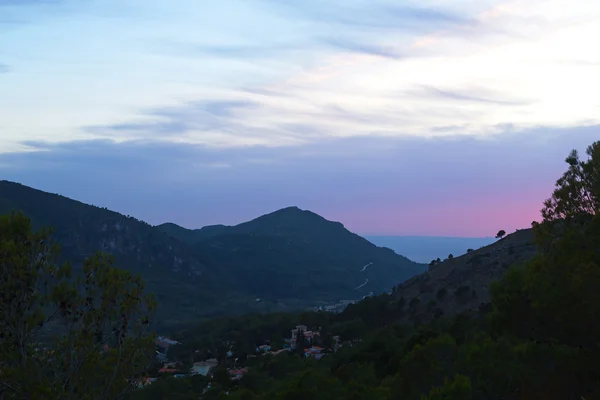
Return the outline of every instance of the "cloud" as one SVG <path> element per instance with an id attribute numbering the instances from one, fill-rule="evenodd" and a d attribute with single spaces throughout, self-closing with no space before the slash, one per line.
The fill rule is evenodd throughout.
<path id="1" fill-rule="evenodd" d="M 542 201 L 550 195 L 554 182 L 565 169 L 563 161 L 571 148 L 583 149 L 598 137 L 600 126 L 573 129 L 540 129 L 485 139 L 464 136 L 433 139 L 364 137 L 332 139 L 323 142 L 275 149 L 265 146 L 216 149 L 201 145 L 155 141 L 118 142 L 109 140 L 79 141 L 59 144 L 28 142 L 31 152 L 0 154 L 0 173 L 5 178 L 133 215 L 153 223 L 172 221 L 191 228 L 218 223 L 234 224 L 285 206 L 294 205 L 313 210 L 328 218 L 341 221 L 352 230 L 366 234 L 428 234 L 468 236 L 487 235 L 501 229 L 510 230 L 526 227 L 539 216 Z"/>
<path id="2" fill-rule="evenodd" d="M 396 30 L 417 29 L 426 29 L 434 25 L 438 27 L 442 25 L 465 23 L 468 19 L 460 15 L 442 10 L 415 6 L 407 4 L 398 5 L 383 1 L 357 1 L 353 2 L 339 1 L 323 2 L 315 0 L 308 0 L 301 3 L 296 3 L 279 0 L 265 0 L 264 2 L 273 6 L 276 10 L 292 15 L 296 18 L 302 18 L 324 24 L 335 24 L 357 28 Z"/>
<path id="3" fill-rule="evenodd" d="M 349 40 L 340 38 L 325 38 L 321 42 L 332 46 L 332 47 L 346 51 L 367 54 L 387 58 L 397 59 L 401 57 L 400 53 L 395 49 L 390 47 L 380 46 L 373 44 L 357 42 L 353 40 Z"/>
<path id="4" fill-rule="evenodd" d="M 0 74 L 5 73 L 6 73 L 10 72 L 10 70 L 9 66 L 4 64 L 0 64 Z"/>
<path id="5" fill-rule="evenodd" d="M 600 7 L 596 1 L 573 7 L 566 0 L 525 2 L 520 0 L 470 2 L 463 0 L 419 4 L 415 1 L 368 0 L 291 2 L 280 0 L 213 2 L 204 5 L 190 0 L 168 3 L 131 0 L 125 13 L 119 1 L 92 2 L 65 0 L 62 7 L 9 7 L 14 18 L 35 22 L 0 36 L 3 53 L 2 62 L 17 72 L 4 81 L 4 96 L 0 95 L 0 149 L 15 148 L 20 140 L 70 141 L 74 139 L 154 140 L 207 145 L 215 147 L 315 145 L 333 138 L 373 135 L 385 137 L 440 137 L 462 135 L 490 136 L 541 127 L 574 127 L 600 123 L 598 113 L 600 84 L 594 67 L 600 60 L 597 53 L 589 52 L 589 38 L 599 36 Z"/>
<path id="6" fill-rule="evenodd" d="M 169 137 L 182 137 L 190 133 L 203 133 L 218 130 L 222 133 L 226 133 L 241 125 L 235 118 L 236 112 L 241 109 L 253 109 L 259 105 L 251 101 L 215 100 L 208 100 L 190 103 L 179 106 L 148 110 L 142 116 L 144 121 L 113 124 L 109 125 L 87 127 L 85 130 L 100 136 L 133 138 L 142 138 L 154 140 L 165 139 Z"/>
<path id="7" fill-rule="evenodd" d="M 178 41 L 165 41 L 162 43 L 152 43 L 150 48 L 160 53 L 187 57 L 203 57 L 210 56 L 219 58 L 238 59 L 242 58 L 252 60 L 264 58 L 268 58 L 285 53 L 301 50 L 303 48 L 297 44 L 283 43 L 243 44 L 218 45 L 207 43 L 188 41 L 190 40 L 180 40 Z"/>
<path id="8" fill-rule="evenodd" d="M 506 99 L 507 96 L 500 93 L 494 93 L 489 91 L 478 89 L 452 90 L 443 90 L 435 87 L 423 86 L 421 87 L 423 95 L 431 97 L 435 97 L 448 100 L 462 101 L 478 103 L 485 103 L 497 105 L 517 106 L 530 104 L 530 102 L 523 100 L 512 100 Z"/>

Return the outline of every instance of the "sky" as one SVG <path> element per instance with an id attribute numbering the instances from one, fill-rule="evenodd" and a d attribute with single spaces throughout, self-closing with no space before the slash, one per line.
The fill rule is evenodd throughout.
<path id="1" fill-rule="evenodd" d="M 600 136 L 600 52 L 596 51 L 600 28 L 600 2 L 581 0 L 452 0 L 407 1 L 393 0 L 169 0 L 0 0 L 0 177 L 128 214 L 155 224 L 170 221 L 192 229 L 216 223 L 235 224 L 289 205 L 312 210 L 363 235 L 488 236 L 530 226 L 565 167 L 564 160 L 572 148 L 582 151 Z"/>

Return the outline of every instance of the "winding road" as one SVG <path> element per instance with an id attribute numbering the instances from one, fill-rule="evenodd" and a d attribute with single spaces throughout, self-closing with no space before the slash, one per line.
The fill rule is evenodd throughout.
<path id="1" fill-rule="evenodd" d="M 365 282 L 361 285 L 360 285 L 353 290 L 357 290 L 363 287 L 368 283 L 369 279 L 367 278 Z"/>
<path id="2" fill-rule="evenodd" d="M 372 262 L 368 263 L 367 265 L 363 266 L 363 267 L 360 271 L 360 272 L 364 272 L 367 268 L 373 264 Z"/>

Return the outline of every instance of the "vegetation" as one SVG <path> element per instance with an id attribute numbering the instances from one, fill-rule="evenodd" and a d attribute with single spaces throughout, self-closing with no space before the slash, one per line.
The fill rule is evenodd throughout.
<path id="1" fill-rule="evenodd" d="M 181 333 L 188 341 L 214 355 L 222 343 L 232 343 L 238 357 L 268 339 L 275 347 L 281 344 L 281 337 L 298 323 L 321 327 L 322 339 L 338 334 L 345 346 L 317 362 L 289 351 L 276 356 L 267 355 L 243 360 L 249 371 L 239 382 L 213 378 L 212 385 L 203 398 L 217 398 L 227 391 L 229 399 L 413 399 L 417 400 L 438 399 L 594 399 L 600 397 L 600 367 L 597 362 L 600 357 L 600 323 L 597 318 L 600 312 L 600 218 L 598 214 L 600 194 L 600 141 L 588 149 L 589 160 L 582 162 L 576 156 L 568 159 L 570 167 L 543 209 L 544 220 L 533 228 L 539 248 L 538 254 L 523 266 L 516 265 L 507 270 L 503 278 L 490 287 L 490 302 L 481 305 L 477 313 L 460 314 L 452 317 L 443 316 L 433 302 L 427 302 L 427 309 L 438 316 L 424 323 L 416 313 L 411 324 L 404 323 L 404 315 L 410 315 L 422 301 L 417 297 L 399 297 L 400 291 L 366 299 L 349 307 L 341 314 L 314 313 L 250 316 L 215 321 Z M 454 291 L 454 296 L 461 298 L 477 295 L 470 286 L 464 285 Z M 153 387 L 135 393 L 140 398 L 152 398 Z M 223 351 L 218 355 L 223 366 L 232 363 Z M 441 301 L 446 301 L 448 289 L 433 294 Z"/>
<path id="2" fill-rule="evenodd" d="M 33 232 L 30 221 L 20 213 L 0 217 L 0 397 L 14 399 L 121 399 L 135 386 L 137 380 L 144 375 L 154 355 L 154 338 L 149 332 L 150 319 L 155 307 L 153 297 L 142 294 L 144 287 L 140 278 L 113 267 L 108 256 L 97 254 L 87 259 L 80 274 L 73 274 L 69 264 L 57 264 L 59 251 L 47 230 Z M 44 335 L 50 326 L 61 335 L 50 336 Z"/>
<path id="3" fill-rule="evenodd" d="M 500 239 L 502 239 L 506 234 L 507 233 L 503 230 L 501 230 L 496 234 L 495 238 Z"/>

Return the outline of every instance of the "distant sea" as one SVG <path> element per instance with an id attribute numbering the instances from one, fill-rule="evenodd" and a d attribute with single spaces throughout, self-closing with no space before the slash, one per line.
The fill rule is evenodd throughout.
<path id="1" fill-rule="evenodd" d="M 429 263 L 431 260 L 439 258 L 443 260 L 450 254 L 454 256 L 458 256 L 466 253 L 469 248 L 476 249 L 493 243 L 497 240 L 491 237 L 477 238 L 442 237 L 428 236 L 365 236 L 366 239 L 378 246 L 389 248 L 413 261 L 424 263 Z"/>

